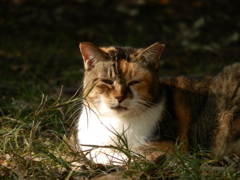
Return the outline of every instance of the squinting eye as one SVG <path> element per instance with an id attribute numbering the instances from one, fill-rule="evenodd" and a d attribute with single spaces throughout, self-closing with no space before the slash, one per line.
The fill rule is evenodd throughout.
<path id="1" fill-rule="evenodd" d="M 129 82 L 128 86 L 129 84 L 129 86 L 140 83 L 142 81 L 130 81 L 132 82 Z"/>
<path id="2" fill-rule="evenodd" d="M 104 83 L 109 85 L 113 85 L 113 81 L 107 79 L 103 79 L 102 82 L 104 82 Z"/>

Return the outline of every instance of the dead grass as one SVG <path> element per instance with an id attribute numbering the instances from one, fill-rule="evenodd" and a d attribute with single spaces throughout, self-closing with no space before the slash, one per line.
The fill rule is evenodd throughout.
<path id="1" fill-rule="evenodd" d="M 85 179 L 93 179 L 97 180 L 106 179 L 239 179 L 238 172 L 233 171 L 232 165 L 227 166 L 221 161 L 210 157 L 202 151 L 197 151 L 191 154 L 183 155 L 179 153 L 179 148 L 177 145 L 175 155 L 167 158 L 164 156 L 160 157 L 154 162 L 150 162 L 141 156 L 129 151 L 126 146 L 119 147 L 117 146 L 111 148 L 117 148 L 132 159 L 123 166 L 106 166 L 88 161 L 82 153 L 77 150 L 75 138 L 75 125 L 81 102 L 81 93 L 78 93 L 73 97 L 62 103 L 61 94 L 55 99 L 50 98 L 39 90 L 39 93 L 34 93 L 34 96 L 29 92 L 25 94 L 29 101 L 21 99 L 15 99 L 8 107 L 10 114 L 5 114 L 6 110 L 1 108 L 0 125 L 1 123 L 0 136 L 0 179 L 58 179 L 72 180 Z M 125 142 L 124 137 L 121 141 Z"/>

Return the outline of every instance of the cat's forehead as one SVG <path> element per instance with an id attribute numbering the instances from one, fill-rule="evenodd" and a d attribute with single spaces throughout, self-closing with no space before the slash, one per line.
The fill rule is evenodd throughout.
<path id="1" fill-rule="evenodd" d="M 142 49 L 138 49 L 130 47 L 119 47 L 115 46 L 117 47 L 102 48 L 100 48 L 108 54 L 111 61 L 118 61 L 118 62 L 122 60 L 125 60 L 129 62 L 133 60 Z"/>
<path id="2" fill-rule="evenodd" d="M 113 78 L 117 78 L 121 79 L 121 78 L 130 76 L 134 76 L 135 72 L 134 73 L 137 64 L 135 63 L 136 57 L 139 53 L 141 49 L 137 49 L 129 47 L 112 47 L 108 48 L 100 48 L 108 54 L 109 60 L 104 62 L 104 76 L 107 76 Z"/>
<path id="3" fill-rule="evenodd" d="M 94 69 L 97 71 L 95 71 L 98 77 L 98 78 L 102 79 L 109 78 L 115 80 L 119 83 L 121 84 L 125 82 L 129 81 L 133 79 L 142 79 L 146 78 L 146 79 L 150 76 L 150 72 L 147 69 L 140 66 L 136 63 L 134 62 L 130 62 L 124 59 L 122 59 L 118 61 L 110 61 L 100 62 L 97 69 Z"/>

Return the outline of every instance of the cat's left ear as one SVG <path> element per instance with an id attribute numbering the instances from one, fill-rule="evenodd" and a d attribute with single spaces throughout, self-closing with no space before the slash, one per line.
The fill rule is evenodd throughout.
<path id="1" fill-rule="evenodd" d="M 143 60 L 143 63 L 150 67 L 154 69 L 157 69 L 159 65 L 159 60 L 161 56 L 165 46 L 164 44 L 159 44 L 158 42 L 144 49 L 138 54 L 137 58 L 139 58 L 142 62 Z"/>
<path id="2" fill-rule="evenodd" d="M 105 57 L 105 55 L 103 51 L 98 47 L 91 43 L 87 42 L 83 42 L 79 44 L 80 51 L 82 55 L 84 63 L 84 66 L 85 70 L 90 70 L 94 67 L 95 63 L 99 61 L 103 61 Z"/>

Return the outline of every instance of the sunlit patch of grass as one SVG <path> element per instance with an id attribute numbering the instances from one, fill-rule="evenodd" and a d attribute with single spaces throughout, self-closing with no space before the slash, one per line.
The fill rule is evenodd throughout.
<path id="1" fill-rule="evenodd" d="M 1 134 L 0 141 L 0 152 L 1 150 L 0 158 L 3 163 L 0 163 L 1 167 L 1 171 L 0 175 L 4 177 L 8 176 L 15 179 L 22 177 L 32 178 L 57 177 L 57 176 L 62 177 L 62 174 L 66 171 L 70 171 L 71 167 L 69 159 L 74 159 L 73 154 L 71 154 L 63 140 L 63 136 L 69 136 L 74 128 L 74 122 L 70 118 L 77 119 L 72 116 L 75 110 L 72 108 L 68 108 L 74 103 L 81 102 L 81 96 L 72 98 L 65 102 L 61 102 L 61 97 L 54 99 L 49 98 L 48 96 L 41 92 L 38 94 L 25 90 L 25 95 L 26 97 L 21 100 L 13 100 L 12 105 L 11 114 L 2 113 L 0 119 L 1 126 L 0 133 Z"/>
<path id="2" fill-rule="evenodd" d="M 201 150 L 197 150 L 190 154 L 184 154 L 180 153 L 180 146 L 176 145 L 175 153 L 169 156 L 160 156 L 153 162 L 148 161 L 142 156 L 130 150 L 128 146 L 127 140 L 124 136 L 120 136 L 117 132 L 113 132 L 118 137 L 122 145 L 115 144 L 106 148 L 115 148 L 129 158 L 121 165 L 108 165 L 96 164 L 86 158 L 83 152 L 80 152 L 75 139 L 75 126 L 81 105 L 82 95 L 79 91 L 70 99 L 62 101 L 61 93 L 54 99 L 48 96 L 40 90 L 33 92 L 25 89 L 22 97 L 13 99 L 12 103 L 7 106 L 8 110 L 1 108 L 0 125 L 0 179 L 78 179 L 82 178 L 89 179 L 93 177 L 96 179 L 101 178 L 124 179 L 122 178 L 135 179 L 239 179 L 239 173 L 235 172 L 232 166 L 227 166 L 217 159 L 209 157 L 207 152 Z"/>

